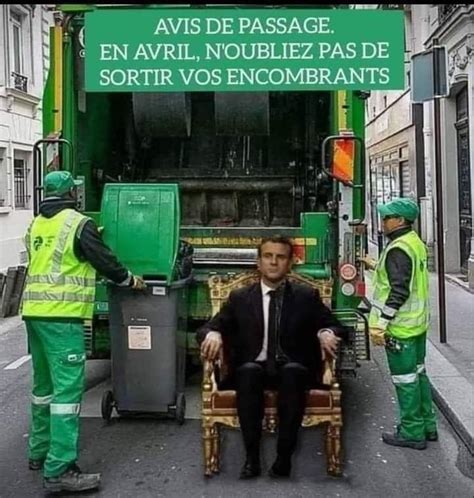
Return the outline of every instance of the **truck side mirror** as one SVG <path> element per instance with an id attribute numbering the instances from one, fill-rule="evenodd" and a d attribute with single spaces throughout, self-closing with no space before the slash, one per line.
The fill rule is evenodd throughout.
<path id="1" fill-rule="evenodd" d="M 354 179 L 356 147 L 356 142 L 360 143 L 358 149 L 360 165 L 363 172 L 364 166 L 364 158 L 365 152 L 363 139 L 350 132 L 337 135 L 329 136 L 324 139 L 322 145 L 322 154 L 321 159 L 323 171 L 330 177 L 352 188 L 363 188 L 363 185 L 354 185 Z M 332 146 L 330 155 L 328 152 L 328 145 Z"/>

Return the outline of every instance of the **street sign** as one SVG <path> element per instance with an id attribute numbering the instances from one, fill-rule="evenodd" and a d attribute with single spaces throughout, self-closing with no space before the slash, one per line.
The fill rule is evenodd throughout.
<path id="1" fill-rule="evenodd" d="M 437 255 L 439 318 L 439 334 L 441 343 L 446 343 L 446 302 L 445 279 L 444 232 L 443 193 L 443 180 L 441 158 L 441 129 L 440 98 L 447 96 L 447 75 L 446 48 L 438 44 L 438 39 L 433 39 L 433 48 L 412 57 L 412 72 L 411 99 L 413 103 L 420 103 L 427 101 L 434 100 L 434 132 L 435 154 L 436 216 L 437 238 L 436 237 Z"/>
<path id="2" fill-rule="evenodd" d="M 412 58 L 412 70 L 411 99 L 413 103 L 421 103 L 439 97 L 443 97 L 447 96 L 447 77 L 446 48 L 443 46 L 437 46 L 431 49 L 415 55 Z"/>

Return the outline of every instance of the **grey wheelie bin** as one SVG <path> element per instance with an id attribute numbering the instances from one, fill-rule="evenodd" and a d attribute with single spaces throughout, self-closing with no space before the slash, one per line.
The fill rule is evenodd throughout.
<path id="1" fill-rule="evenodd" d="M 109 324 L 111 344 L 112 390 L 104 393 L 102 400 L 102 417 L 109 421 L 114 407 L 120 416 L 147 415 L 162 415 L 175 417 L 179 423 L 183 423 L 185 416 L 185 397 L 184 393 L 186 349 L 186 293 L 190 275 L 185 276 L 179 270 L 179 228 L 180 224 L 178 190 L 177 185 L 154 184 L 112 184 L 105 187 L 101 211 L 104 239 L 117 254 L 120 260 L 136 275 L 142 276 L 147 284 L 146 290 L 139 291 L 109 285 Z"/>

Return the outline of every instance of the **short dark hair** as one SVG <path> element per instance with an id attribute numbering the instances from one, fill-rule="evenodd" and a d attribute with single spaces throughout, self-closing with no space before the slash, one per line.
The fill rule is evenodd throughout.
<path id="1" fill-rule="evenodd" d="M 289 249 L 289 258 L 292 258 L 294 253 L 294 249 L 292 241 L 287 237 L 279 235 L 275 235 L 270 237 L 264 237 L 261 241 L 257 248 L 258 252 L 258 257 L 261 257 L 261 250 L 264 244 L 268 243 L 268 242 L 281 244 L 286 245 Z"/>

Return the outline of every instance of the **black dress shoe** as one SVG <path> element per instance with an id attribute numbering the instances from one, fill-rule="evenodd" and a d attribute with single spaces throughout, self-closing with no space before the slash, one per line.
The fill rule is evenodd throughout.
<path id="1" fill-rule="evenodd" d="M 291 470 L 291 457 L 284 457 L 278 456 L 274 463 L 269 471 L 269 476 L 276 478 L 285 478 L 290 476 Z"/>
<path id="2" fill-rule="evenodd" d="M 35 471 L 40 470 L 42 469 L 44 464 L 44 460 L 41 460 L 29 459 L 28 465 L 29 469 Z"/>
<path id="3" fill-rule="evenodd" d="M 240 479 L 248 479 L 260 476 L 261 474 L 261 469 L 260 464 L 258 460 L 251 460 L 247 459 L 241 470 L 240 475 Z"/>

